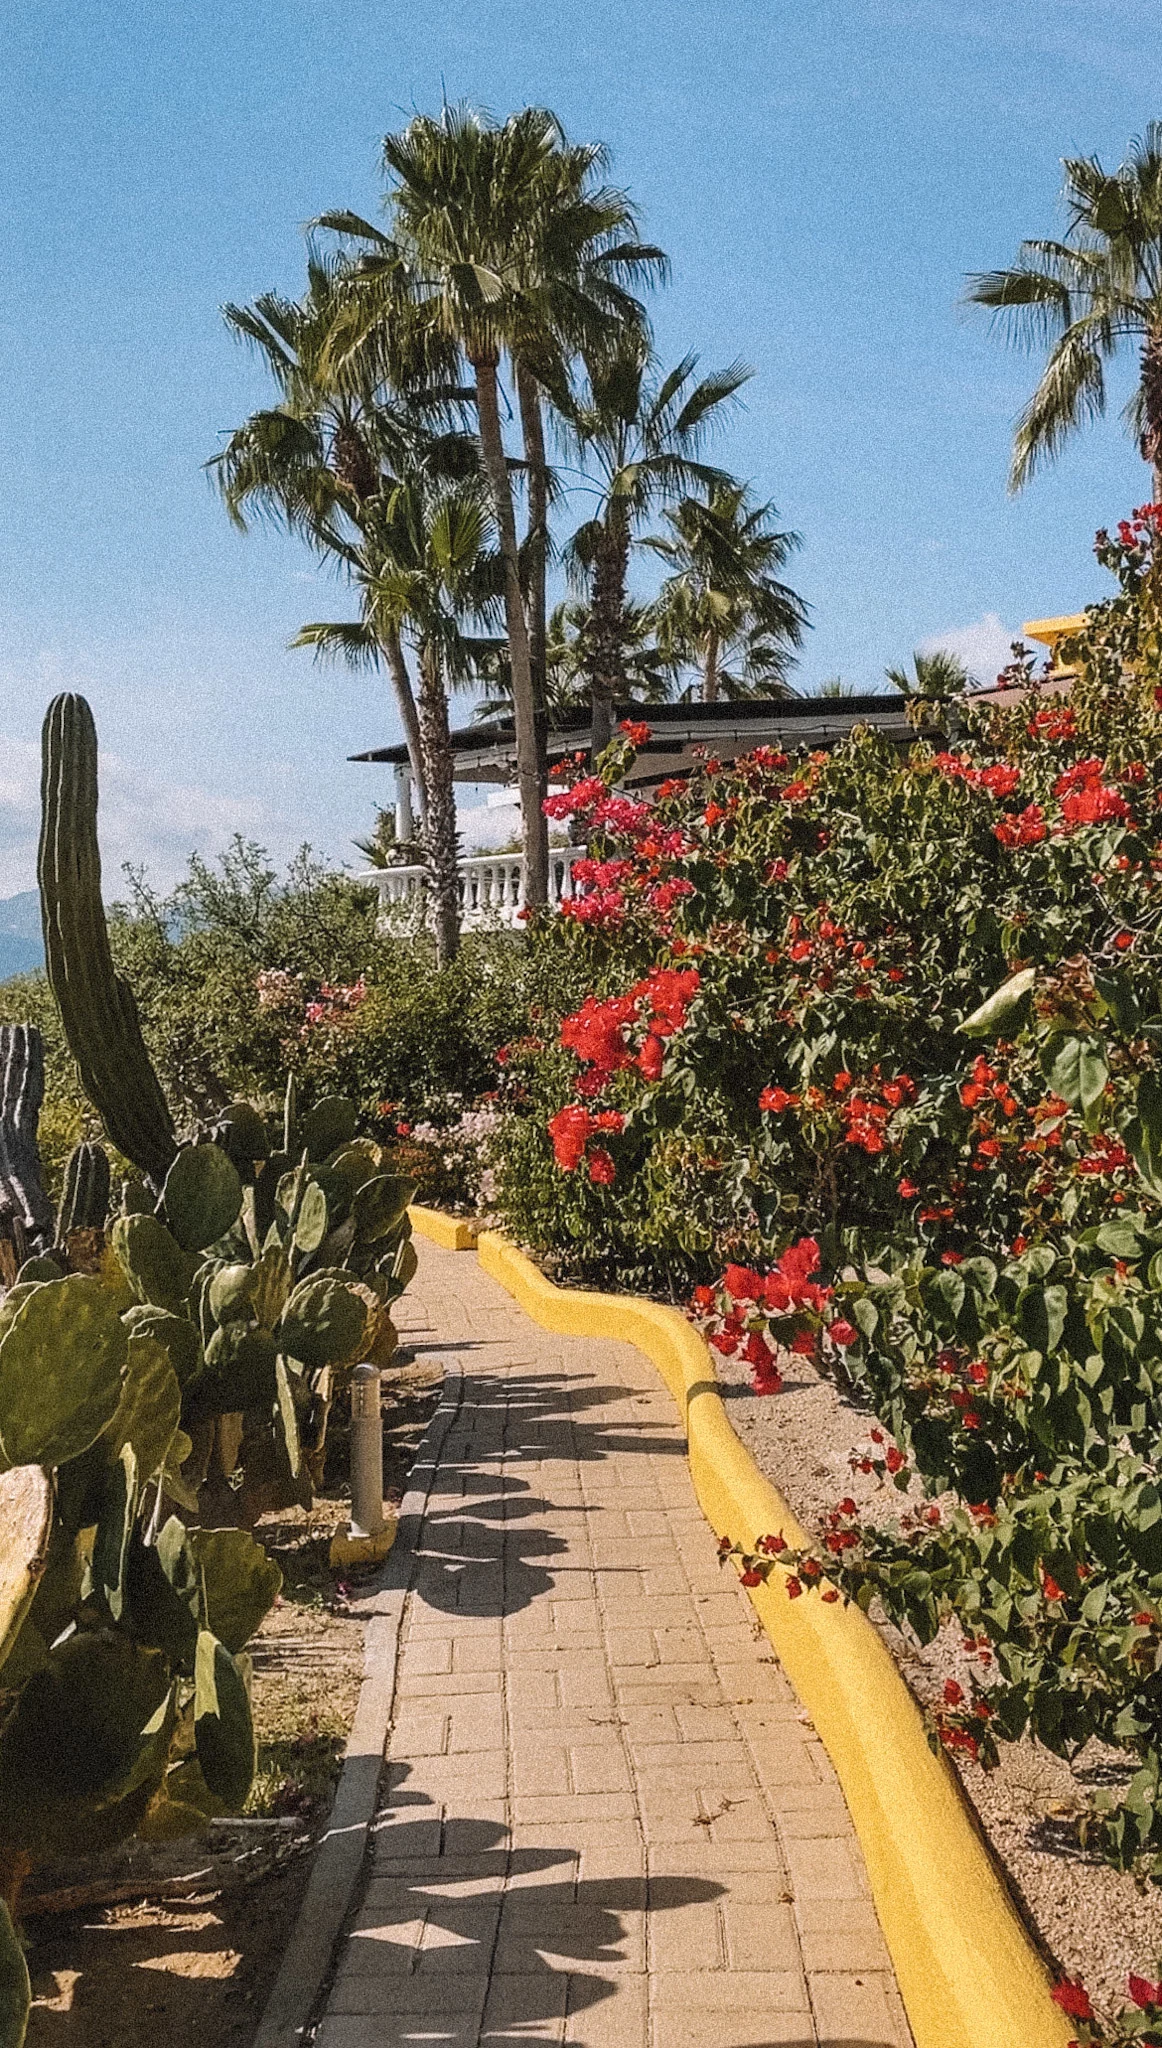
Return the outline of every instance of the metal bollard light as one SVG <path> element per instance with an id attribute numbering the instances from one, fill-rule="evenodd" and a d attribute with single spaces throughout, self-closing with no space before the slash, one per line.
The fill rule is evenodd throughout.
<path id="1" fill-rule="evenodd" d="M 379 1369 L 370 1363 L 361 1363 L 354 1368 L 350 1396 L 351 1430 L 350 1455 L 351 1496 L 350 1534 L 354 1538 L 375 1538 L 384 1528 L 383 1505 L 383 1452 Z"/>

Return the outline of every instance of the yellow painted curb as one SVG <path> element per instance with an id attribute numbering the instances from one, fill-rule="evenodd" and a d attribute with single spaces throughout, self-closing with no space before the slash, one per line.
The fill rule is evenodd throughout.
<path id="1" fill-rule="evenodd" d="M 861 1846 L 872 1891 L 917 2048 L 1065 2048 L 1072 2037 L 1066 2017 L 1051 2001 L 1048 1976 L 982 1840 L 949 1763 L 930 1749 L 920 1711 L 876 1629 L 855 1605 L 825 1604 L 812 1591 L 790 1600 L 779 1572 L 749 1595 L 798 1697 L 808 1712 L 837 1772 Z M 751 1545 L 760 1534 L 781 1533 L 793 1548 L 807 1541 L 787 1502 L 760 1472 L 728 1421 L 707 1346 L 679 1311 L 639 1299 L 556 1288 L 523 1253 L 494 1232 L 480 1233 L 479 1262 L 541 1327 L 568 1335 L 614 1339 L 636 1345 L 658 1368 L 685 1419 L 691 1474 L 700 1504 L 714 1532 Z"/>
<path id="2" fill-rule="evenodd" d="M 414 1230 L 443 1248 L 456 1251 L 475 1249 L 478 1241 L 478 1229 L 474 1221 L 455 1217 L 421 1205 L 412 1205 L 407 1211 Z"/>
<path id="3" fill-rule="evenodd" d="M 393 1511 L 388 1513 L 380 1530 L 374 1535 L 351 1535 L 349 1524 L 332 1537 L 329 1553 L 330 1567 L 335 1570 L 380 1563 L 385 1559 L 393 1547 L 398 1530 L 398 1519 Z"/>

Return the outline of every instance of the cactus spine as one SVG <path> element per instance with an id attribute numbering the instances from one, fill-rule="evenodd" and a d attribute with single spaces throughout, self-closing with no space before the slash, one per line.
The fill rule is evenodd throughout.
<path id="1" fill-rule="evenodd" d="M 114 971 L 101 895 L 97 821 L 97 736 L 90 708 L 82 696 L 66 692 L 53 700 L 46 715 L 42 739 L 42 823 L 38 866 L 47 972 L 85 1091 L 99 1112 L 110 1140 L 160 1188 L 177 1149 L 171 1117 L 144 1043 L 132 991 Z"/>
<path id="2" fill-rule="evenodd" d="M 80 1142 L 74 1149 L 67 1160 L 56 1226 L 56 1242 L 63 1246 L 72 1232 L 79 1229 L 103 1229 L 107 1220 L 110 1194 L 110 1167 L 108 1157 L 101 1145 Z"/>
<path id="3" fill-rule="evenodd" d="M 31 1251 L 42 1251 L 52 1238 L 52 1208 L 43 1186 L 37 1140 L 38 1119 L 44 1091 L 44 1058 L 42 1037 L 36 1027 L 24 1024 L 0 1025 L 0 1228 L 14 1236 L 19 1263 Z"/>

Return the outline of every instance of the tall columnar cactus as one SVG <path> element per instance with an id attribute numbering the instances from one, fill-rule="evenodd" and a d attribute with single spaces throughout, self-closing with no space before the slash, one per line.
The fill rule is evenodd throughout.
<path id="1" fill-rule="evenodd" d="M 0 1229 L 6 1226 L 15 1238 L 20 1259 L 28 1252 L 40 1252 L 52 1239 L 53 1209 L 43 1187 L 37 1140 L 37 1127 L 44 1089 L 44 1058 L 42 1038 L 36 1027 L 25 1024 L 0 1025 Z"/>
<path id="2" fill-rule="evenodd" d="M 114 971 L 101 895 L 97 821 L 97 736 L 90 708 L 82 696 L 66 692 L 53 700 L 46 715 L 42 738 L 42 821 L 38 868 L 48 976 L 86 1093 L 100 1114 L 110 1140 L 160 1188 L 177 1149 L 172 1120 L 143 1040 L 132 990 Z"/>
<path id="3" fill-rule="evenodd" d="M 75 1147 L 67 1160 L 56 1222 L 56 1242 L 63 1246 L 72 1232 L 83 1229 L 103 1230 L 108 1216 L 111 1179 L 108 1156 L 100 1145 L 82 1142 Z"/>

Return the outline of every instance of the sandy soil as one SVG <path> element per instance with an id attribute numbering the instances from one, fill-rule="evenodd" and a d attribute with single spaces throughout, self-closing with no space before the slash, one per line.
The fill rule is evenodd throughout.
<path id="1" fill-rule="evenodd" d="M 337 1581 L 328 1564 L 328 1542 L 348 1513 L 342 1476 L 348 1466 L 345 1433 L 340 1425 L 328 1452 L 328 1485 L 311 1510 L 264 1518 L 256 1531 L 284 1570 L 284 1591 L 252 1644 L 258 1771 L 245 1817 L 215 1825 L 205 1837 L 156 1847 L 134 1842 L 103 1859 L 77 1859 L 35 1873 L 37 1895 L 79 1885 L 90 1898 L 72 1910 L 26 1913 L 24 1929 L 35 1998 L 26 2043 L 33 2048 L 245 2048 L 251 2042 L 309 1877 L 312 1850 L 325 1822 L 359 1690 L 363 1626 L 350 1610 L 356 1575 Z M 399 1502 L 417 1443 L 438 1395 L 440 1373 L 427 1364 L 404 1363 L 384 1376 L 385 1496 Z"/>
<path id="2" fill-rule="evenodd" d="M 1075 1818 L 1094 1783 L 1114 1783 L 1125 1775 L 1125 1759 L 1094 1744 L 1071 1767 L 1031 1740 L 1003 1748 L 1001 1769 L 989 1774 L 968 1762 L 958 1765 L 963 1783 L 1032 1929 L 1059 1970 L 1085 1979 L 1095 2003 L 1115 2011 L 1123 2001 L 1130 1969 L 1155 1979 L 1162 1950 L 1162 1886 L 1140 1893 L 1133 1880 L 1088 1856 L 1078 1843 Z M 857 1445 L 866 1445 L 874 1418 L 800 1360 L 777 1397 L 756 1397 L 732 1361 L 716 1360 L 721 1389 L 733 1425 L 763 1471 L 778 1485 L 808 1531 L 816 1531 L 823 1512 L 850 1495 L 870 1518 L 890 1520 L 904 1503 L 897 1491 L 851 1469 L 849 1458 Z M 960 1647 L 960 1631 L 946 1628 L 934 1644 L 923 1650 L 886 1623 L 880 1623 L 910 1684 L 923 1703 L 934 1704 L 948 1676 L 966 1681 L 971 1668 Z"/>

